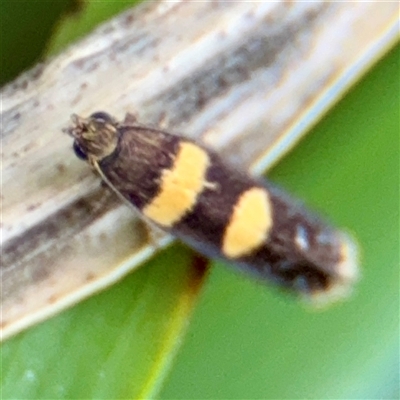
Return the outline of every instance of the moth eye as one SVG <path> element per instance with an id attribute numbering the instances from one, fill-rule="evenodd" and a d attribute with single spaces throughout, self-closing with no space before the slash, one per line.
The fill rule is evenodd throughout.
<path id="1" fill-rule="evenodd" d="M 94 119 L 100 122 L 104 122 L 113 123 L 114 120 L 113 119 L 108 113 L 100 111 L 101 112 L 96 112 L 90 115 L 90 118 Z"/>
<path id="2" fill-rule="evenodd" d="M 87 160 L 88 158 L 87 154 L 86 153 L 78 143 L 79 142 L 75 141 L 73 143 L 73 149 L 77 157 L 82 160 Z"/>

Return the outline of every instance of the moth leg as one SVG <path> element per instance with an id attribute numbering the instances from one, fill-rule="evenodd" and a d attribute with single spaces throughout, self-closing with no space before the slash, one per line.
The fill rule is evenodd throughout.
<path id="1" fill-rule="evenodd" d="M 168 128 L 169 124 L 169 118 L 165 112 L 160 113 L 157 119 L 154 123 L 148 124 L 142 124 L 138 121 L 139 119 L 137 115 L 138 114 L 127 112 L 124 119 L 121 125 L 133 127 L 137 126 L 142 127 L 146 127 L 150 126 L 154 128 L 164 129 Z"/>
<path id="2" fill-rule="evenodd" d="M 138 118 L 136 114 L 128 112 L 127 114 L 126 112 L 125 118 L 123 122 L 123 125 L 130 126 L 134 126 L 138 124 Z"/>
<path id="3" fill-rule="evenodd" d="M 156 126 L 157 126 L 161 129 L 166 129 L 169 127 L 169 123 L 170 119 L 169 118 L 165 112 L 162 112 L 158 117 L 157 121 L 155 122 Z"/>

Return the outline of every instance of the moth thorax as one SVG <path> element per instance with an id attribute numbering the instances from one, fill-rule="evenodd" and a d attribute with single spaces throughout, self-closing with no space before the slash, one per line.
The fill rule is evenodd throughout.
<path id="1" fill-rule="evenodd" d="M 80 136 L 75 138 L 80 147 L 81 147 L 90 159 L 99 161 L 113 153 L 117 146 L 118 142 L 118 132 L 115 126 L 108 123 L 98 123 L 95 121 L 91 121 L 87 126 L 87 130 L 82 132 Z"/>

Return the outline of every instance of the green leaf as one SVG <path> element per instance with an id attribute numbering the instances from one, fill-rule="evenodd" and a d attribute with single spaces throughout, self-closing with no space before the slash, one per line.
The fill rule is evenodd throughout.
<path id="1" fill-rule="evenodd" d="M 43 323 L 2 344 L 2 399 L 71 399 L 94 398 L 98 399 L 119 398 L 150 398 L 157 392 L 174 355 L 186 326 L 205 272 L 203 261 L 184 248 L 176 245 L 110 289 Z"/>
<path id="2" fill-rule="evenodd" d="M 56 54 L 65 48 L 69 44 L 93 30 L 98 25 L 102 22 L 123 11 L 134 6 L 136 4 L 141 0 L 114 1 L 107 1 L 86 0 L 82 4 L 74 13 L 66 14 L 60 21 L 50 40 L 47 50 L 48 55 Z"/>
<path id="3" fill-rule="evenodd" d="M 1 60 L 0 77 L 0 86 L 11 80 L 24 70 L 29 68 L 38 61 L 43 53 L 49 37 L 60 16 L 67 11 L 72 2 L 68 0 L 59 0 L 51 2 L 27 0 L 21 1 L 1 1 L 0 4 L 0 56 Z M 40 29 L 38 29 L 38 21 L 40 21 Z"/>

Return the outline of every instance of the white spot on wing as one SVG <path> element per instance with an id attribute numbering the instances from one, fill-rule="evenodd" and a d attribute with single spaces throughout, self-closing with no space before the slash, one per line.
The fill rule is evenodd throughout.
<path id="1" fill-rule="evenodd" d="M 306 229 L 302 226 L 301 225 L 297 227 L 297 230 L 295 238 L 295 242 L 299 249 L 300 249 L 303 251 L 307 251 L 309 246 L 308 234 L 307 233 Z"/>

